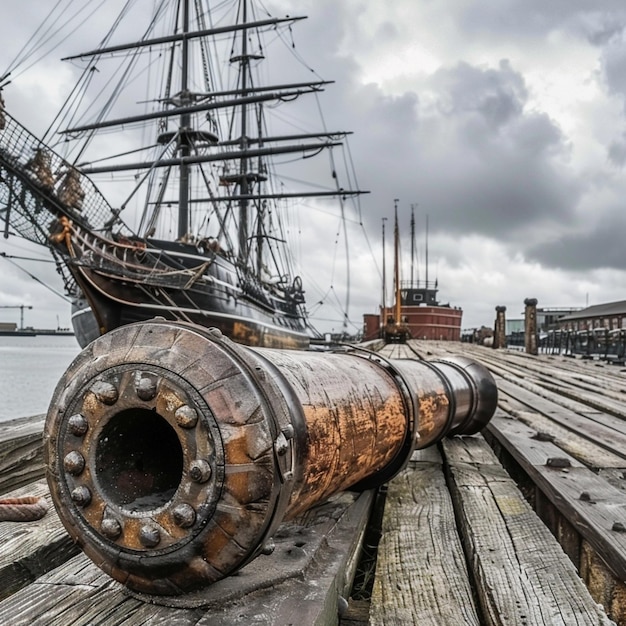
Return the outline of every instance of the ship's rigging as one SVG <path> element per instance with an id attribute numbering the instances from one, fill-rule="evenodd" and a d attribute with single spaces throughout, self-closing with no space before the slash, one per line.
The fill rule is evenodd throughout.
<path id="1" fill-rule="evenodd" d="M 53 213 L 71 218 L 74 242 L 81 250 L 63 249 L 61 255 L 70 269 L 87 265 L 95 254 L 101 256 L 93 271 L 114 280 L 113 258 L 136 255 L 124 265 L 123 283 L 134 282 L 156 311 L 160 297 L 167 312 L 193 310 L 196 305 L 188 291 L 212 280 L 226 281 L 225 298 L 241 298 L 249 292 L 255 307 L 279 307 L 283 325 L 294 332 L 302 306 L 301 285 L 291 252 L 297 248 L 292 239 L 301 229 L 297 212 L 303 207 L 324 210 L 324 198 L 334 198 L 344 221 L 346 216 L 345 202 L 360 193 L 353 174 L 342 188 L 333 151 L 342 147 L 347 133 L 340 131 L 311 132 L 281 110 L 307 94 L 315 99 L 331 82 L 323 80 L 258 82 L 266 70 L 263 31 L 292 54 L 291 27 L 300 17 L 272 18 L 249 1 L 210 3 L 201 0 L 155 1 L 154 11 L 139 39 L 128 39 L 128 25 L 136 26 L 134 15 L 145 13 L 145 5 L 129 0 L 97 47 L 64 58 L 83 69 L 78 82 L 40 142 L 29 136 L 31 159 L 20 158 L 17 165 L 44 186 L 47 171 L 55 178 L 44 190 L 55 200 L 43 196 L 18 203 L 15 191 L 29 193 L 23 181 L 5 177 L 5 234 L 11 228 L 27 239 L 47 244 L 47 227 L 32 218 L 40 202 Z M 77 23 L 88 11 L 71 0 L 59 0 L 49 15 L 48 24 L 0 79 L 0 86 L 6 86 L 42 47 L 50 45 L 43 33 L 60 34 Z M 322 152 L 328 152 L 331 172 L 328 184 L 302 185 L 306 169 L 296 165 L 295 155 L 307 160 Z M 221 259 L 233 266 L 237 285 L 225 275 L 204 278 L 207 270 Z M 156 98 L 137 90 L 140 77 L 152 88 L 158 77 L 165 77 L 164 86 Z M 172 248 L 163 243 L 169 239 L 196 248 L 204 263 L 188 248 Z M 58 202 L 62 185 L 74 192 L 73 202 Z M 169 274 L 178 285 L 176 295 L 164 281 Z M 216 71 L 212 63 L 223 52 L 227 60 Z M 138 256 L 149 256 L 149 279 Z M 117 298 L 136 308 L 137 302 L 125 294 Z M 27 147 L 10 140 L 6 146 L 18 151 Z M 347 298 L 342 324 L 347 325 L 349 302 Z M 235 9 L 235 20 L 227 21 L 228 11 Z M 89 96 L 96 82 L 105 86 Z M 121 138 L 113 139 L 113 132 L 122 129 Z M 115 246 L 104 249 L 113 235 Z M 299 189 L 291 190 L 294 180 L 300 181 Z M 278 172 L 276 159 L 287 172 Z M 96 183 L 91 190 L 86 174 Z M 112 72 L 110 62 L 121 61 Z M 82 3 L 97 8 L 104 3 Z M 142 111 L 130 111 L 138 102 Z M 342 164 L 351 162 L 344 153 Z M 152 280 L 156 271 L 161 282 Z"/>

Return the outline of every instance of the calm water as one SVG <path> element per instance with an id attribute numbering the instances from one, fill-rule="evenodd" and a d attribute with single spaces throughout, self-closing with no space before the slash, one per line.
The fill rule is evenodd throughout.
<path id="1" fill-rule="evenodd" d="M 46 412 L 53 392 L 57 383 L 67 367 L 80 351 L 77 341 L 71 336 L 0 337 L 0 421 Z"/>

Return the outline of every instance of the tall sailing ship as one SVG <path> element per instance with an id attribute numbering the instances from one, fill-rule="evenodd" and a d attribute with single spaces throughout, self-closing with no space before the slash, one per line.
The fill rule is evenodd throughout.
<path id="1" fill-rule="evenodd" d="M 341 188 L 333 166 L 326 182 L 289 191 L 290 176 L 281 176 L 274 161 L 313 157 L 342 145 L 347 132 L 306 132 L 298 128 L 285 132 L 289 119 L 279 127 L 268 124 L 268 111 L 282 111 L 282 105 L 323 91 L 329 80 L 264 84 L 257 77 L 265 73 L 263 35 L 270 33 L 288 55 L 292 26 L 300 17 L 271 18 L 254 1 L 162 0 L 151 4 L 128 2 L 98 46 L 65 59 L 83 68 L 79 80 L 45 137 L 36 138 L 11 115 L 1 96 L 11 76 L 0 77 L 0 210 L 6 236 L 12 233 L 50 248 L 69 293 L 76 295 L 74 325 L 80 345 L 118 326 L 159 316 L 216 327 L 234 340 L 248 345 L 299 348 L 307 347 L 312 331 L 307 318 L 302 280 L 294 272 L 283 212 L 298 198 L 346 198 L 362 192 Z M 145 17 L 146 26 L 136 39 L 127 40 L 128 26 L 138 24 Z M 137 89 L 138 80 L 144 79 L 159 91 L 149 96 Z"/>

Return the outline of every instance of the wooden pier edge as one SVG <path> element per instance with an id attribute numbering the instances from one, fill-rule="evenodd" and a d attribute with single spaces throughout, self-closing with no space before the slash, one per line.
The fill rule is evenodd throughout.
<path id="1" fill-rule="evenodd" d="M 576 459 L 549 442 L 538 442 L 531 438 L 537 434 L 529 428 L 528 439 L 533 441 L 534 456 L 524 452 L 529 445 L 513 447 L 505 434 L 511 427 L 504 417 L 495 421 L 487 430 L 487 436 L 505 467 L 516 475 L 517 480 L 526 487 L 529 499 L 540 518 L 557 539 L 587 586 L 594 600 L 605 608 L 612 619 L 618 624 L 626 624 L 626 536 L 614 527 L 620 528 L 626 507 L 626 492 L 610 484 L 600 475 L 586 467 L 576 463 Z M 537 456 L 538 447 L 544 447 L 543 463 Z M 556 467 L 551 466 L 548 460 L 556 460 Z M 515 426 L 519 431 L 524 426 L 519 424 Z"/>
<path id="2" fill-rule="evenodd" d="M 44 471 L 42 452 L 43 447 L 42 434 L 45 416 L 40 414 L 30 417 L 18 418 L 4 422 L 0 422 L 0 495 L 4 493 L 30 483 L 43 477 Z"/>
<path id="3" fill-rule="evenodd" d="M 500 390 L 499 412 L 483 432 L 509 474 L 513 477 L 536 512 L 557 539 L 577 569 L 595 601 L 604 607 L 611 619 L 618 624 L 626 624 L 626 503 L 626 404 L 624 400 L 626 369 L 596 360 L 579 359 L 553 354 L 531 356 L 515 351 L 490 349 L 479 346 L 461 346 L 461 352 L 481 362 L 493 372 Z M 450 351 L 450 346 L 432 344 L 424 347 L 437 357 Z"/>

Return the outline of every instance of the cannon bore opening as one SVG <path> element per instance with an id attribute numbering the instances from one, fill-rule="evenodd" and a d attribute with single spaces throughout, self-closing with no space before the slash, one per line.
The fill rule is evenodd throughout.
<path id="1" fill-rule="evenodd" d="M 109 420 L 98 439 L 96 450 L 96 478 L 102 491 L 110 502 L 130 512 L 139 512 L 152 510 L 162 507 L 171 500 L 181 482 L 183 471 L 183 450 L 175 430 L 162 416 L 152 410 L 135 408 L 122 411 Z"/>

